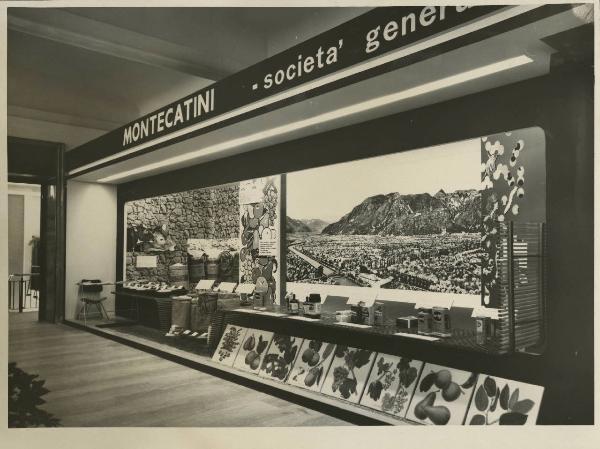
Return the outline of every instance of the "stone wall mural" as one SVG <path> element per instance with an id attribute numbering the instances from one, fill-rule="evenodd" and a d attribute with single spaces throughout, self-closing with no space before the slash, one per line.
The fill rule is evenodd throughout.
<path id="1" fill-rule="evenodd" d="M 126 223 L 127 229 L 126 280 L 140 279 L 169 282 L 169 266 L 176 264 L 187 265 L 187 239 L 239 239 L 239 183 L 215 187 L 198 189 L 134 201 L 126 203 Z M 156 267 L 144 268 L 135 267 L 137 255 L 153 255 L 158 257 Z"/>

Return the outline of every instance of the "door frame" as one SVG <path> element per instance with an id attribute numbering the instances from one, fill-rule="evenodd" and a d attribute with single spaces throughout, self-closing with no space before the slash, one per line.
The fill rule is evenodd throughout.
<path id="1" fill-rule="evenodd" d="M 8 182 L 35 184 L 41 185 L 40 260 L 40 290 L 38 320 L 48 322 L 60 322 L 64 319 L 65 297 L 65 246 L 66 224 L 66 182 L 64 174 L 64 160 L 65 146 L 61 143 L 13 137 L 9 136 L 7 140 L 8 170 Z"/>

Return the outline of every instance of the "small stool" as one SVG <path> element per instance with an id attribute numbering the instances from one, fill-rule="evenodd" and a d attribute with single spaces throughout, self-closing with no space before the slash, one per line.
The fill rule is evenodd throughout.
<path id="1" fill-rule="evenodd" d="M 88 306 L 95 306 L 101 317 L 110 320 L 103 303 L 107 298 L 107 297 L 100 296 L 103 290 L 103 284 L 101 280 L 96 279 L 92 280 L 82 279 L 82 281 L 78 283 L 79 287 L 79 298 L 82 303 L 82 307 L 79 311 L 76 318 L 80 319 L 82 312 L 84 319 L 84 325 L 87 326 L 87 318 Z"/>

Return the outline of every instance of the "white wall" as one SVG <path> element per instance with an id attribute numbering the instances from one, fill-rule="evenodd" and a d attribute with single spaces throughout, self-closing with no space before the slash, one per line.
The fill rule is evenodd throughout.
<path id="1" fill-rule="evenodd" d="M 106 281 L 114 282 L 116 277 L 117 201 L 117 195 L 116 186 L 69 181 L 67 187 L 66 253 L 65 312 L 65 319 L 74 319 L 80 306 L 77 283 L 82 279 L 99 279 Z M 114 308 L 114 295 L 109 294 L 115 288 L 107 285 L 103 291 L 108 298 L 104 304 L 110 316 Z"/>
<path id="2" fill-rule="evenodd" d="M 23 248 L 23 260 L 22 273 L 31 273 L 31 267 L 32 248 L 30 242 L 33 236 L 40 237 L 40 214 L 41 210 L 40 189 L 39 185 L 22 184 L 14 183 L 8 183 L 8 193 L 11 194 L 24 196 Z"/>
<path id="3" fill-rule="evenodd" d="M 106 130 L 93 129 L 59 123 L 14 116 L 9 116 L 7 134 L 12 137 L 17 137 L 64 143 L 67 151 L 84 143 L 86 143 L 107 132 Z"/>

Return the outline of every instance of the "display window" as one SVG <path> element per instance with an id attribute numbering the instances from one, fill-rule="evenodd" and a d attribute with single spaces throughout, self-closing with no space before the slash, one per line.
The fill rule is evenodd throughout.
<path id="1" fill-rule="evenodd" d="M 103 146 L 94 175 L 93 144 L 73 158 L 73 174 L 86 180 L 94 176 L 103 187 L 114 181 L 115 247 L 109 250 L 115 281 L 98 293 L 99 281 L 85 277 L 64 315 L 68 321 L 91 331 L 154 352 L 242 384 L 350 417 L 360 423 L 402 425 L 528 425 L 586 419 L 587 412 L 559 407 L 570 393 L 561 382 L 573 366 L 578 379 L 590 379 L 585 369 L 590 347 L 578 322 L 591 319 L 592 306 L 585 291 L 593 260 L 573 234 L 572 222 L 587 215 L 589 176 L 580 176 L 592 133 L 579 138 L 579 118 L 588 124 L 590 77 L 575 69 L 556 69 L 540 46 L 539 26 L 513 33 L 522 45 L 502 52 L 511 27 L 493 37 L 468 34 L 465 41 L 421 60 L 419 51 L 409 63 L 373 61 L 372 73 L 352 72 L 345 78 L 330 67 L 332 87 L 325 83 L 313 92 L 299 77 L 281 78 L 283 64 L 252 68 L 257 94 L 243 106 L 250 116 L 238 117 L 237 97 L 219 112 L 219 86 L 205 90 L 216 105 L 207 116 L 156 137 L 138 134 L 133 124 L 110 134 L 111 143 L 130 128 L 132 138 L 110 151 Z M 367 54 L 391 44 L 382 27 L 372 16 L 368 43 Z M 110 287 L 114 309 L 89 313 L 92 295 L 103 296 Z M 557 31 L 564 31 L 550 15 L 526 15 Z M 420 67 L 444 67 L 438 78 L 434 69 L 418 84 Z M 581 271 L 562 262 L 582 253 Z M 502 22 L 493 10 L 468 13 Z M 307 68 L 308 51 L 303 59 L 288 67 Z M 244 74 L 226 80 L 225 87 L 244 78 Z M 471 59 L 487 43 L 490 51 Z"/>

